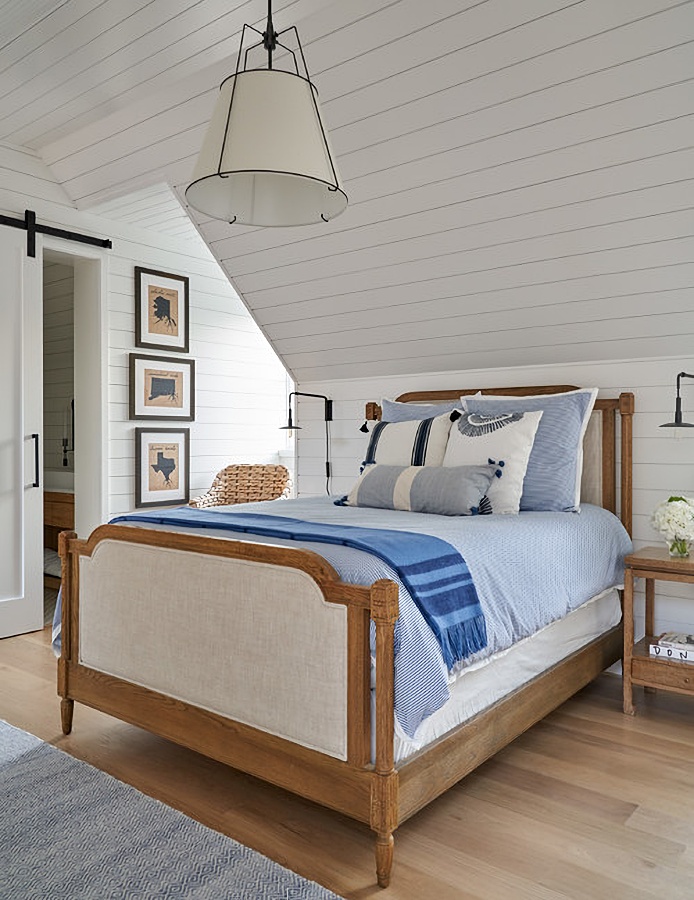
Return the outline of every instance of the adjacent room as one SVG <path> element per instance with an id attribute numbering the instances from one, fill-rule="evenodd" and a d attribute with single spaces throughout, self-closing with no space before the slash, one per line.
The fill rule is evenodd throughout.
<path id="1" fill-rule="evenodd" d="M 694 874 L 694 123 L 694 0 L 244 0 L 9 0 L 0 6 L 0 254 L 5 284 L 0 306 L 0 690 L 0 897 L 194 897 L 439 900 L 691 897 Z"/>

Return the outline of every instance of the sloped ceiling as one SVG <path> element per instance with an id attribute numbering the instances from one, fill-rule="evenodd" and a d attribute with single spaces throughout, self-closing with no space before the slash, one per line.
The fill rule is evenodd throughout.
<path id="1" fill-rule="evenodd" d="M 196 218 L 196 226 L 297 381 L 533 363 L 689 354 L 694 324 L 694 178 L 694 3 L 668 0 L 349 0 L 274 0 L 275 25 L 297 24 L 351 205 L 344 215 L 325 225 L 288 229 L 252 229 Z M 140 199 L 166 182 L 182 199 L 221 79 L 231 71 L 243 21 L 263 26 L 265 2 L 229 0 L 76 0 L 53 4 L 12 0 L 0 12 L 14 13 L 0 55 L 0 140 L 36 149 L 78 208 L 119 211 L 119 198 L 136 191 Z"/>

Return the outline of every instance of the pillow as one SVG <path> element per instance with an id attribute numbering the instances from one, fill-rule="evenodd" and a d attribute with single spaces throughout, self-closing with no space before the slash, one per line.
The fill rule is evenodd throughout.
<path id="1" fill-rule="evenodd" d="M 435 417 L 398 423 L 378 422 L 372 430 L 363 465 L 379 464 L 401 466 L 418 466 L 427 465 L 440 466 L 443 460 L 451 424 L 450 413 Z"/>
<path id="2" fill-rule="evenodd" d="M 485 496 L 497 469 L 496 465 L 466 466 L 447 468 L 427 466 L 394 466 L 377 464 L 366 468 L 344 501 L 342 505 L 403 510 L 452 516 L 484 514 L 492 511 Z"/>
<path id="3" fill-rule="evenodd" d="M 524 480 L 535 437 L 543 412 L 511 412 L 492 415 L 482 415 L 478 413 L 462 412 L 454 420 L 442 466 L 479 465 L 495 461 L 503 472 L 503 478 L 495 479 L 489 490 L 489 499 L 495 513 L 519 513 Z M 455 411 L 450 417 L 456 417 Z"/>
<path id="4" fill-rule="evenodd" d="M 522 510 L 577 511 L 580 506 L 580 488 L 583 459 L 582 441 L 599 390 L 591 388 L 550 395 L 538 395 L 521 397 L 509 396 L 474 395 L 463 398 L 463 404 L 467 411 L 489 415 L 515 411 L 543 411 L 528 464 L 520 506 Z"/>
<path id="5" fill-rule="evenodd" d="M 461 401 L 457 399 L 435 403 L 408 403 L 385 399 L 381 400 L 382 422 L 400 422 L 425 419 L 448 413 L 456 409 L 461 410 Z"/>

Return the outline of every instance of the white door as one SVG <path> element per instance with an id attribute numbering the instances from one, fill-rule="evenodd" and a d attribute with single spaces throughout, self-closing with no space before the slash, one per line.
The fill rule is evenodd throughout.
<path id="1" fill-rule="evenodd" d="M 2 275 L 2 288 L 0 292 L 0 637 L 41 629 L 43 624 L 43 492 L 41 481 L 43 462 L 42 429 L 42 312 L 41 269 L 37 259 L 26 257 L 26 232 L 0 225 L 0 271 Z"/>

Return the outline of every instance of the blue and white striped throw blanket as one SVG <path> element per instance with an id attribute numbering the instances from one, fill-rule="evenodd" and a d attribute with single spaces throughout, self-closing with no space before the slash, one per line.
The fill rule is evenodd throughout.
<path id="1" fill-rule="evenodd" d="M 483 649 L 487 643 L 485 620 L 468 567 L 459 551 L 440 538 L 420 533 L 343 525 L 317 524 L 287 517 L 248 513 L 227 513 L 183 507 L 177 509 L 128 514 L 111 519 L 112 523 L 145 521 L 170 526 L 209 528 L 287 539 L 341 545 L 365 551 L 385 561 L 399 576 L 439 642 L 448 669 L 468 656 Z"/>

